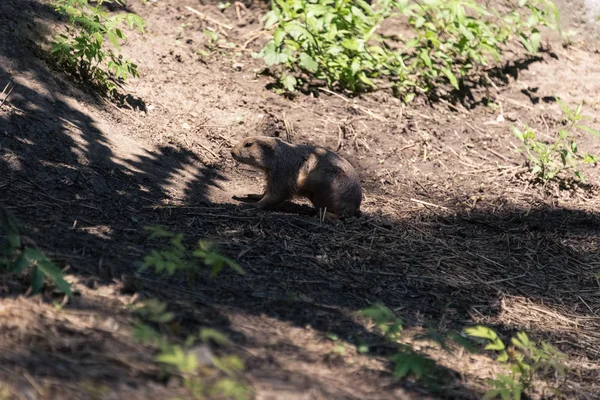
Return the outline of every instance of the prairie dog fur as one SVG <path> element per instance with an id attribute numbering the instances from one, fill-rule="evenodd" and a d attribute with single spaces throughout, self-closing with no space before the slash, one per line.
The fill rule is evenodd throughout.
<path id="1" fill-rule="evenodd" d="M 231 151 L 233 157 L 236 161 L 264 170 L 266 177 L 266 189 L 264 194 L 257 196 L 260 200 L 255 204 L 258 208 L 266 210 L 294 197 L 307 197 L 317 209 L 327 209 L 327 212 L 341 216 L 354 216 L 360 214 L 360 206 L 362 199 L 362 192 L 359 177 L 352 165 L 346 160 L 332 151 L 320 147 L 290 144 L 278 138 L 266 137 L 248 137 L 234 146 Z"/>

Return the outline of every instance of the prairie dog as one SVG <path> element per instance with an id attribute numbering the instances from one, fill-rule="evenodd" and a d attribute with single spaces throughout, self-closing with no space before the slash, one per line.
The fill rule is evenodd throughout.
<path id="1" fill-rule="evenodd" d="M 266 137 L 249 137 L 236 144 L 231 151 L 233 158 L 237 161 L 263 170 L 266 175 L 266 189 L 263 195 L 256 196 L 259 201 L 255 204 L 258 208 L 266 210 L 294 197 L 307 197 L 317 209 L 325 209 L 329 212 L 341 216 L 353 216 L 359 214 L 362 195 L 359 177 L 352 165 L 346 160 L 335 153 L 324 148 L 306 145 L 298 145 L 290 144 L 278 138 Z"/>

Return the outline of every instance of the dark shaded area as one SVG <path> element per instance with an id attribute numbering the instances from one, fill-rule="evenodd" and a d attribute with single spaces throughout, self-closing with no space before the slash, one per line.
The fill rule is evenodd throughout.
<path id="1" fill-rule="evenodd" d="M 278 212 L 264 213 L 227 204 L 211 204 L 207 191 L 226 178 L 221 171 L 205 167 L 192 152 L 167 146 L 128 162 L 115 159 L 109 140 L 90 117 L 60 99 L 69 96 L 101 108 L 95 100 L 73 90 L 34 56 L 35 44 L 20 35 L 34 24 L 33 17 L 52 18 L 52 10 L 34 1 L 2 1 L 0 8 L 0 85 L 14 77 L 25 77 L 41 84 L 33 89 L 18 83 L 8 103 L 0 111 L 0 202 L 9 208 L 23 224 L 25 233 L 61 266 L 70 266 L 70 273 L 102 283 L 119 282 L 130 292 L 148 293 L 181 306 L 175 310 L 185 332 L 206 324 L 228 331 L 237 342 L 250 348 L 263 346 L 232 330 L 222 309 L 234 309 L 252 316 L 268 315 L 298 327 L 310 326 L 324 334 L 335 333 L 348 343 L 369 342 L 372 356 L 391 356 L 392 350 L 379 335 L 368 332 L 355 318 L 354 312 L 376 303 L 383 303 L 403 317 L 407 326 L 429 326 L 442 329 L 459 329 L 472 323 L 474 317 L 496 317 L 501 310 L 500 299 L 504 296 L 521 296 L 582 318 L 592 318 L 599 310 L 597 278 L 593 277 L 600 263 L 600 216 L 596 213 L 564 209 L 521 210 L 504 203 L 496 209 L 450 214 L 370 215 L 333 224 L 321 223 L 315 218 Z M 219 243 L 224 253 L 238 260 L 248 274 L 244 277 L 227 270 L 215 281 L 202 272 L 191 289 L 183 276 L 165 278 L 149 272 L 138 274 L 139 261 L 161 242 L 147 240 L 146 225 L 163 225 L 171 231 L 185 233 L 188 244 L 206 238 Z M 23 366 L 36 374 L 70 380 L 86 376 L 116 382 L 128 366 L 103 371 L 94 377 L 89 366 L 62 359 L 57 361 L 51 351 L 43 353 L 0 358 L 2 366 Z M 166 188 L 178 171 L 201 165 L 187 191 L 182 207 L 161 207 L 170 196 Z M 445 371 L 442 398 L 478 398 L 482 396 L 464 387 L 456 371 Z M 559 344 L 563 350 L 593 357 L 591 350 L 583 350 L 568 342 Z M 270 371 L 277 369 L 255 358 L 249 364 Z M 423 388 L 407 381 L 397 384 L 419 393 Z M 102 347 L 78 356 L 98 359 Z M 33 349 L 52 347 L 43 341 L 34 342 Z M 29 367 L 67 364 L 54 370 Z M 301 347 L 292 347 L 295 357 L 304 357 Z M 321 388 L 333 398 L 345 397 Z M 554 337 L 552 326 L 544 333 Z"/>
<path id="2" fill-rule="evenodd" d="M 539 88 L 535 87 L 537 88 L 533 88 L 523 89 L 520 91 L 527 96 L 531 102 L 533 104 L 537 104 L 541 101 L 540 100 L 544 102 L 545 103 L 555 103 L 557 99 L 553 96 L 543 96 L 541 97 L 536 95 L 537 91 L 538 93 Z"/>
<path id="3" fill-rule="evenodd" d="M 481 105 L 488 105 L 491 99 L 476 92 L 488 89 L 494 85 L 498 87 L 507 86 L 512 80 L 518 80 L 520 75 L 523 70 L 527 70 L 531 64 L 543 61 L 543 57 L 539 56 L 526 56 L 526 57 L 504 63 L 504 64 L 490 68 L 484 72 L 490 78 L 487 79 L 483 76 L 468 77 L 460 82 L 460 90 L 454 89 L 446 95 L 441 95 L 438 93 L 431 93 L 428 99 L 431 103 L 437 102 L 441 99 L 449 102 L 455 106 L 460 104 L 467 109 L 472 110 Z M 549 56 L 555 56 L 552 52 Z"/>

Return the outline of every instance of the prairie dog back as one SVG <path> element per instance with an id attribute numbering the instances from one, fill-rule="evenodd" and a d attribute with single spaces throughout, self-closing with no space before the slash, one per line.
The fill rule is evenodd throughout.
<path id="1" fill-rule="evenodd" d="M 236 144 L 231 151 L 233 158 L 239 162 L 259 168 L 265 172 L 267 184 L 265 192 L 261 197 L 256 206 L 262 209 L 269 209 L 296 196 L 308 198 L 317 209 L 327 209 L 327 211 L 340 216 L 352 216 L 360 213 L 360 206 L 362 199 L 362 192 L 359 177 L 352 165 L 346 160 L 332 151 L 319 147 L 304 145 L 294 145 L 277 138 L 265 137 L 249 137 Z"/>

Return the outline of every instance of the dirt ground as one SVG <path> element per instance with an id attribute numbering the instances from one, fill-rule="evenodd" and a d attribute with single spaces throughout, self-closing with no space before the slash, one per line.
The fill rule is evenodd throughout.
<path id="1" fill-rule="evenodd" d="M 44 251 L 66 272 L 77 296 L 60 310 L 52 304 L 62 298 L 51 292 L 35 297 L 22 296 L 26 288 L 19 280 L 0 277 L 0 394 L 11 399 L 151 399 L 186 398 L 184 389 L 161 378 L 151 350 L 131 339 L 131 319 L 125 307 L 136 298 L 153 296 L 168 302 L 184 333 L 205 326 L 221 329 L 236 343 L 233 351 L 247 363 L 246 379 L 257 399 L 481 399 L 486 379 L 499 371 L 490 355 L 448 354 L 413 338 L 431 327 L 443 331 L 483 323 L 497 330 L 504 338 L 525 329 L 533 339 L 549 342 L 568 355 L 570 372 L 562 390 L 568 399 L 600 399 L 600 213 L 598 169 L 585 169 L 590 189 L 534 186 L 528 179 L 509 126 L 529 124 L 548 136 L 561 122 L 559 106 L 550 99 L 556 95 L 572 106 L 583 100 L 589 126 L 600 128 L 600 59 L 596 25 L 586 19 L 581 1 L 558 1 L 566 30 L 573 30 L 572 45 L 564 48 L 554 36 L 538 60 L 522 60 L 511 54 L 495 88 L 474 90 L 472 99 L 463 105 L 427 104 L 421 99 L 406 107 L 384 90 L 352 99 L 325 91 L 287 98 L 267 89 L 271 78 L 257 74 L 263 64 L 252 56 L 267 40 L 259 22 L 267 3 L 249 1 L 219 12 L 216 2 L 191 0 L 130 1 L 128 7 L 147 21 L 146 35 L 131 34 L 123 52 L 140 65 L 140 76 L 122 89 L 129 96 L 121 106 L 104 100 L 45 63 L 48 41 L 64 24 L 44 0 L 4 0 L 0 2 L 0 87 L 13 78 L 16 87 L 0 110 L 0 200 L 21 222 L 26 240 Z M 289 205 L 276 212 L 260 212 L 240 206 L 231 196 L 257 192 L 262 176 L 233 162 L 229 149 L 238 140 L 249 135 L 276 135 L 336 149 L 358 168 L 364 189 L 363 217 L 342 222 L 322 222 L 306 213 L 309 207 Z M 151 272 L 137 272 L 144 256 L 159 245 L 143 228 L 157 224 L 184 234 L 189 243 L 208 238 L 246 270 L 245 277 L 226 270 L 216 280 L 203 273 L 191 289 L 182 277 L 167 279 Z M 435 360 L 445 372 L 435 387 L 410 379 L 394 381 L 383 338 L 355 313 L 375 303 L 383 303 L 404 320 L 404 341 Z M 209 56 L 198 55 L 208 42 L 202 30 L 215 27 L 234 49 L 218 48 Z M 579 147 L 600 155 L 599 138 L 581 134 Z M 189 6 L 232 28 L 219 27 L 185 8 Z M 370 345 L 367 355 L 357 352 L 359 342 Z M 533 397 L 551 397 L 539 387 Z M 487 95 L 495 104 L 483 105 Z"/>

